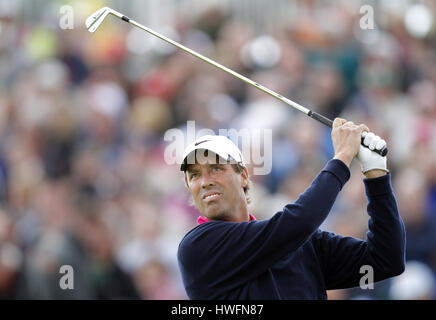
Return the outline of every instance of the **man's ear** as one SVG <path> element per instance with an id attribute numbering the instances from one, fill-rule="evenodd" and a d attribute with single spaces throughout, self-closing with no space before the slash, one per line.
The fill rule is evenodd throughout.
<path id="1" fill-rule="evenodd" d="M 189 186 L 187 178 L 187 174 L 185 170 L 184 175 L 184 180 L 186 188 L 189 190 Z"/>
<path id="2" fill-rule="evenodd" d="M 247 187 L 248 185 L 248 171 L 246 167 L 244 167 L 242 172 L 241 173 L 241 184 L 243 188 Z"/>

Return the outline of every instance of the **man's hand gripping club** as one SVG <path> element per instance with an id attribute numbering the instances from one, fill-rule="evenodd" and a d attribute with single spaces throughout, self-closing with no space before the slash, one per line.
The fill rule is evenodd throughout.
<path id="1" fill-rule="evenodd" d="M 368 178 L 373 178 L 384 175 L 388 172 L 386 163 L 387 157 L 383 157 L 370 150 L 380 150 L 386 146 L 386 141 L 372 133 L 365 124 L 357 125 L 350 121 L 340 118 L 336 118 L 334 121 L 331 135 L 335 154 L 334 158 L 342 161 L 349 167 L 354 157 L 359 160 L 363 174 Z M 361 142 L 362 136 L 364 138 L 363 142 L 368 148 L 362 147 Z"/>

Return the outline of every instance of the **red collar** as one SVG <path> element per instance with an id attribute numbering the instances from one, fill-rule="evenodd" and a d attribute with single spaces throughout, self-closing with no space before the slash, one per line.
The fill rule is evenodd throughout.
<path id="1" fill-rule="evenodd" d="M 211 220 L 203 216 L 199 216 L 197 220 L 197 225 L 199 225 L 206 222 L 212 221 L 214 220 Z M 256 220 L 256 218 L 251 214 L 249 214 L 250 221 Z"/>

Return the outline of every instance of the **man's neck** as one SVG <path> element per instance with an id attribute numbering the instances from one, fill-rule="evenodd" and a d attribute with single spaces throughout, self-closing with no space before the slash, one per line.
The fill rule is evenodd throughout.
<path id="1" fill-rule="evenodd" d="M 247 203 L 245 202 L 241 202 L 239 207 L 235 209 L 234 214 L 232 214 L 232 215 L 228 221 L 237 222 L 241 222 L 250 221 L 250 218 L 248 210 Z"/>

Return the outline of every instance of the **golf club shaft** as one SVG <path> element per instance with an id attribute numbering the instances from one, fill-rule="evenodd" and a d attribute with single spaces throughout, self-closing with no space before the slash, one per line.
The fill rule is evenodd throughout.
<path id="1" fill-rule="evenodd" d="M 123 15 L 121 19 L 145 31 L 178 48 L 223 71 L 266 93 L 275 98 L 300 111 L 331 128 L 333 124 L 333 121 L 309 109 L 304 107 L 297 103 L 275 92 L 240 74 L 208 58 L 178 43 L 127 17 Z M 383 156 L 387 155 L 387 147 L 381 150 L 372 150 Z M 363 137 L 362 139 L 362 145 L 363 143 Z"/>

